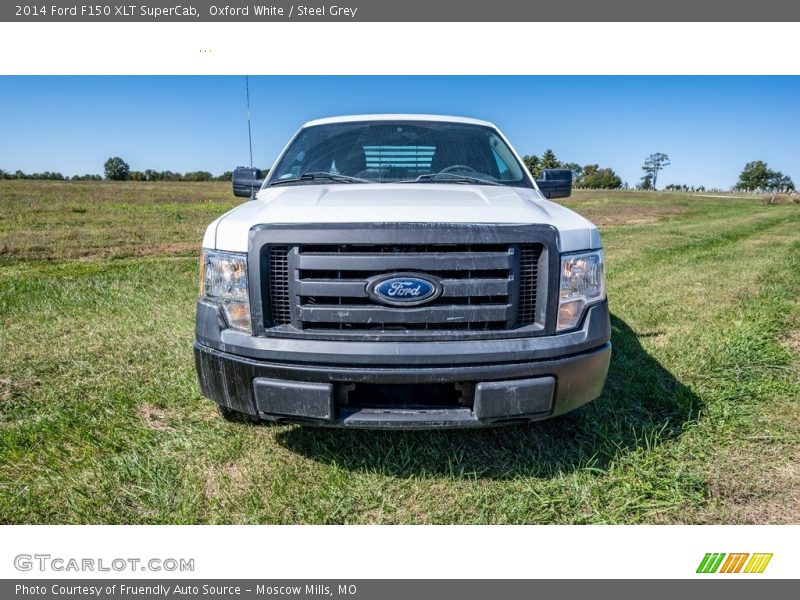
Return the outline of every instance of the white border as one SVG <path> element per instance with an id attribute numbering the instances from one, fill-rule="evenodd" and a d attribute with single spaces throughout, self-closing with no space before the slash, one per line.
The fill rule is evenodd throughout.
<path id="1" fill-rule="evenodd" d="M 800 561 L 800 537 L 796 526 L 584 526 L 109 526 L 7 526 L 2 529 L 3 543 L 0 552 L 0 578 L 47 578 L 114 577 L 165 578 L 368 578 L 707 578 L 797 578 Z M 15 555 L 22 553 L 47 553 L 54 556 L 103 558 L 108 565 L 113 558 L 195 558 L 194 573 L 129 573 L 19 572 L 13 567 Z M 695 574 L 698 566 L 706 552 L 770 552 L 774 556 L 763 574 Z"/>
<path id="2" fill-rule="evenodd" d="M 0 74 L 466 74 L 800 74 L 797 41 L 800 37 L 799 23 L 0 23 Z"/>

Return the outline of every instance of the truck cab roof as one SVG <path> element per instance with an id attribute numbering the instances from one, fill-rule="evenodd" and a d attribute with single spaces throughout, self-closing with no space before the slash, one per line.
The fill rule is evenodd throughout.
<path id="1" fill-rule="evenodd" d="M 306 122 L 303 127 L 340 123 L 380 121 L 417 121 L 444 122 L 470 124 L 494 128 L 497 127 L 492 123 L 487 121 L 461 116 L 422 114 L 362 114 L 360 115 L 350 115 L 336 116 L 317 119 Z"/>

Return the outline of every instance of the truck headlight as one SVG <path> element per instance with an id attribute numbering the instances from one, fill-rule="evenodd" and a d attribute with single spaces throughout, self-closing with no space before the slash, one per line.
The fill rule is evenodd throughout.
<path id="1" fill-rule="evenodd" d="M 232 328 L 250 332 L 251 328 L 247 270 L 247 256 L 243 253 L 238 253 L 203 250 L 201 256 L 200 281 L 200 292 L 201 296 L 217 302 L 222 306 L 228 325 Z"/>
<path id="2" fill-rule="evenodd" d="M 577 326 L 581 319 L 587 306 L 603 300 L 605 296 L 604 258 L 602 250 L 585 253 L 562 255 L 561 260 L 560 278 L 559 309 L 556 331 L 566 330 Z"/>

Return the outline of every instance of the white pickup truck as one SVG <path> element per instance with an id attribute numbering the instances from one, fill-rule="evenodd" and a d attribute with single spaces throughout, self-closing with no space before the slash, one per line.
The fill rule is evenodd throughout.
<path id="1" fill-rule="evenodd" d="M 288 421 L 331 426 L 378 428 L 427 428 L 472 427 L 545 418 L 573 411 L 601 394 L 611 355 L 609 310 L 605 292 L 604 259 L 598 230 L 590 221 L 548 199 L 569 196 L 572 179 L 569 170 L 546 170 L 536 182 L 502 133 L 492 123 L 466 118 L 420 115 L 366 115 L 322 119 L 306 123 L 290 141 L 263 181 L 258 170 L 238 168 L 233 175 L 234 194 L 252 198 L 209 224 L 203 240 L 200 296 L 197 303 L 195 358 L 202 393 L 217 403 L 226 419 Z"/>

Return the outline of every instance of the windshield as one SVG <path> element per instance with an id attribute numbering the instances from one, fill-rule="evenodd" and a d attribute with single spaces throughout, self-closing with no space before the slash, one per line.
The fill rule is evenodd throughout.
<path id="1" fill-rule="evenodd" d="M 464 183 L 532 187 L 521 166 L 511 150 L 493 128 L 471 124 L 427 121 L 365 121 L 311 126 L 300 131 L 285 152 L 267 182 L 268 186 L 322 183 L 407 182 Z"/>

